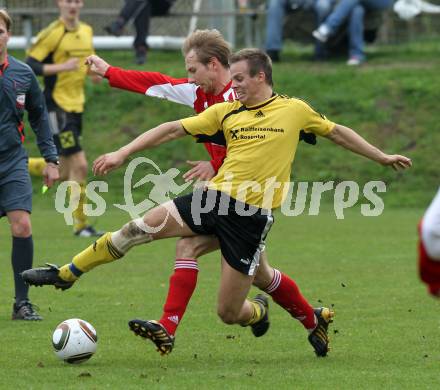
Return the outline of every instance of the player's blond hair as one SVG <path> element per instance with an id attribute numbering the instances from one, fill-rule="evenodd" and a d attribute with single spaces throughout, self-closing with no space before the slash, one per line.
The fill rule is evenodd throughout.
<path id="1" fill-rule="evenodd" d="M 229 60 L 230 64 L 232 64 L 241 61 L 247 61 L 249 69 L 249 73 L 252 78 L 259 72 L 263 72 L 265 75 L 266 83 L 271 86 L 273 86 L 272 71 L 272 62 L 270 58 L 266 53 L 259 49 L 251 48 L 246 48 L 248 49 L 243 49 L 231 55 Z"/>
<path id="2" fill-rule="evenodd" d="M 11 31 L 12 25 L 12 20 L 5 8 L 0 8 L 0 20 L 1 20 L 5 23 L 7 31 Z"/>
<path id="3" fill-rule="evenodd" d="M 200 62 L 205 65 L 209 63 L 213 57 L 217 58 L 222 65 L 226 68 L 229 68 L 229 57 L 231 53 L 230 45 L 229 44 L 218 30 L 214 29 L 206 29 L 204 30 L 196 30 L 185 39 L 182 49 L 182 52 L 185 57 L 192 49 L 196 54 L 199 61 Z"/>

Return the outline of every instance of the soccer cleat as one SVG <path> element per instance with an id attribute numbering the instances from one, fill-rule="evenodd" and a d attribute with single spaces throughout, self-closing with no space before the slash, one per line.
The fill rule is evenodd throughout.
<path id="1" fill-rule="evenodd" d="M 251 325 L 251 330 L 255 337 L 260 337 L 264 335 L 267 331 L 269 329 L 270 323 L 268 316 L 268 297 L 262 294 L 258 294 L 252 301 L 257 303 L 260 307 L 264 315 L 259 321 Z"/>
<path id="2" fill-rule="evenodd" d="M 24 281 L 28 284 L 34 286 L 52 285 L 58 289 L 65 290 L 69 288 L 73 285 L 74 281 L 66 281 L 59 276 L 59 268 L 57 265 L 46 263 L 47 267 L 43 267 L 35 268 L 23 271 L 21 275 Z"/>
<path id="3" fill-rule="evenodd" d="M 97 231 L 94 227 L 89 225 L 81 229 L 74 232 L 74 235 L 80 237 L 100 237 L 106 233 L 102 231 Z"/>
<path id="4" fill-rule="evenodd" d="M 156 345 L 158 352 L 162 355 L 170 354 L 174 346 L 174 336 L 170 335 L 163 325 L 158 322 L 154 320 L 145 320 L 136 319 L 129 321 L 128 325 L 133 332 L 137 335 L 150 340 Z"/>
<path id="5" fill-rule="evenodd" d="M 334 312 L 328 308 L 322 307 L 314 309 L 314 312 L 318 322 L 315 328 L 309 335 L 308 340 L 313 347 L 317 356 L 320 357 L 325 357 L 329 350 L 329 346 L 328 327 L 331 322 L 333 322 Z"/>
<path id="6" fill-rule="evenodd" d="M 12 320 L 38 321 L 41 321 L 43 318 L 39 315 L 35 309 L 35 306 L 31 302 L 27 300 L 23 300 L 18 303 L 14 303 L 13 308 L 12 316 Z"/>

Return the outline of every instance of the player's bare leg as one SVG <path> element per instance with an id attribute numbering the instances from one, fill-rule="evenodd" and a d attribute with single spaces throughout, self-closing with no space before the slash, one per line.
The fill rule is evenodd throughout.
<path id="1" fill-rule="evenodd" d="M 296 319 L 300 321 L 308 332 L 308 340 L 313 347 L 317 356 L 326 356 L 329 348 L 328 326 L 332 321 L 334 314 L 332 310 L 323 307 L 314 309 L 307 301 L 301 292 L 293 279 L 270 266 L 267 259 L 266 251 L 262 251 L 260 258 L 260 264 L 253 284 L 272 296 L 273 300 L 286 310 Z"/>
<path id="2" fill-rule="evenodd" d="M 222 268 L 220 286 L 218 298 L 218 305 L 217 312 L 222 321 L 227 324 L 239 324 L 243 326 L 251 326 L 255 336 L 259 337 L 265 334 L 269 327 L 268 312 L 268 304 L 267 297 L 261 294 L 258 295 L 252 300 L 247 299 L 250 288 L 254 279 L 254 275 L 247 275 L 240 272 L 230 266 L 222 255 Z"/>
<path id="3" fill-rule="evenodd" d="M 71 263 L 67 264 L 60 268 L 53 265 L 47 267 L 31 269 L 23 272 L 22 276 L 27 283 L 38 286 L 43 285 L 53 285 L 57 288 L 65 289 L 70 288 L 77 279 L 83 274 L 102 264 L 109 263 L 122 257 L 129 250 L 134 246 L 150 242 L 157 239 L 179 236 L 189 236 L 194 234 L 184 222 L 175 220 L 171 215 L 179 215 L 175 207 L 174 203 L 170 201 L 147 212 L 144 217 L 131 221 L 118 230 L 112 233 L 110 232 L 99 238 L 96 242 L 74 257 Z"/>
<path id="4" fill-rule="evenodd" d="M 97 231 L 90 224 L 87 217 L 84 212 L 84 206 L 86 202 L 86 196 L 85 191 L 87 180 L 88 164 L 85 153 L 83 150 L 67 156 L 61 156 L 60 163 L 62 177 L 75 182 L 80 186 L 80 191 L 73 189 L 70 194 L 72 204 L 79 204 L 72 214 L 74 223 L 73 229 L 76 236 L 83 237 L 100 237 L 105 233 Z"/>

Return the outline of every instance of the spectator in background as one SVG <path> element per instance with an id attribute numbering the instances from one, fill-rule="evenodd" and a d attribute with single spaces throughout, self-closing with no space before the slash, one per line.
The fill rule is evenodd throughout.
<path id="1" fill-rule="evenodd" d="M 309 10 L 313 10 L 316 16 L 317 25 L 323 22 L 333 7 L 335 0 L 270 0 L 267 13 L 266 50 L 273 62 L 280 62 L 280 53 L 282 49 L 283 27 L 283 22 L 286 12 L 292 12 L 300 9 Z M 320 42 L 317 42 L 315 49 L 315 57 L 319 59 L 326 56 L 324 45 Z"/>
<path id="2" fill-rule="evenodd" d="M 151 16 L 157 16 L 166 15 L 175 0 L 125 0 L 125 3 L 119 14 L 118 18 L 104 28 L 109 34 L 116 36 L 121 36 L 125 25 L 133 18 L 133 21 L 136 32 L 135 38 L 133 44 L 135 52 L 135 62 L 140 65 L 144 64 L 146 61 L 146 56 L 148 47 L 147 42 L 149 31 L 150 20 Z"/>
<path id="3" fill-rule="evenodd" d="M 440 188 L 426 212 L 419 226 L 419 273 L 421 280 L 427 284 L 429 293 L 436 297 L 440 297 Z"/>
<path id="4" fill-rule="evenodd" d="M 340 0 L 334 9 L 312 34 L 319 41 L 324 43 L 337 32 L 344 23 L 348 21 L 349 55 L 347 65 L 354 66 L 360 65 L 365 60 L 364 45 L 365 47 L 364 36 L 364 20 L 366 11 L 380 11 L 389 8 L 393 2 L 392 0 Z"/>

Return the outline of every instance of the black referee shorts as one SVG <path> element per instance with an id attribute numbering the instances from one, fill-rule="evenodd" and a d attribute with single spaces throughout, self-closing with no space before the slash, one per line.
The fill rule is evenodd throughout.
<path id="1" fill-rule="evenodd" d="M 182 218 L 194 233 L 205 235 L 216 235 L 219 240 L 221 253 L 231 267 L 246 275 L 254 275 L 259 264 L 260 254 L 264 249 L 266 237 L 274 221 L 271 211 L 258 208 L 238 201 L 223 192 L 210 190 L 197 189 L 191 194 L 175 198 L 174 202 Z"/>

